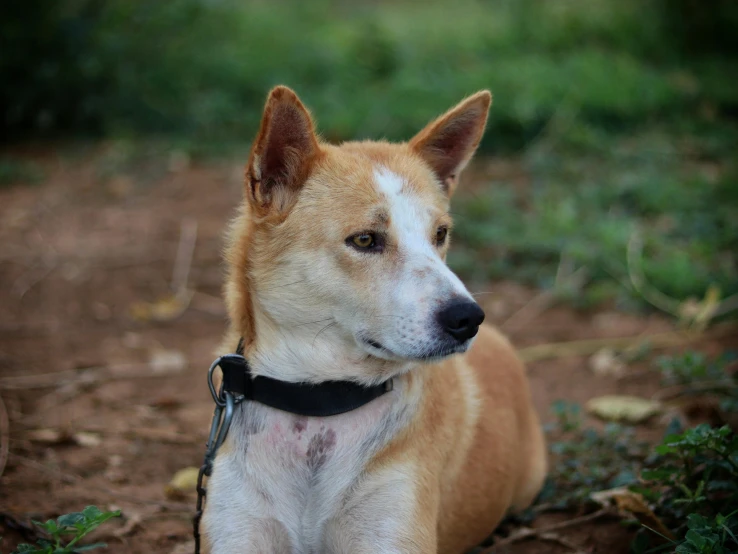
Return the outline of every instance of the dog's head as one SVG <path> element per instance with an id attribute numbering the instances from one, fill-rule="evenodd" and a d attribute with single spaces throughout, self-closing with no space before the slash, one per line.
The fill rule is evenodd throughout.
<path id="1" fill-rule="evenodd" d="M 460 173 L 471 158 L 482 137 L 491 100 L 490 92 L 480 91 L 428 125 L 408 143 L 351 142 L 336 146 L 322 143 L 316 135 L 311 116 L 292 90 L 280 86 L 270 92 L 246 170 L 243 212 L 231 230 L 227 298 L 236 333 L 245 337 L 254 370 L 290 380 L 354 379 L 369 382 L 384 379 L 423 361 L 435 360 L 467 350 L 485 315 L 445 262 L 453 223 L 447 210 Z"/>

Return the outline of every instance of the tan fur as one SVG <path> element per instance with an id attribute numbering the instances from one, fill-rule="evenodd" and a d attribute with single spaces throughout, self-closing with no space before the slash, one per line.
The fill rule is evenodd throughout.
<path id="1" fill-rule="evenodd" d="M 279 378 L 312 381 L 340 378 L 372 383 L 394 377 L 396 390 L 359 410 L 356 416 L 323 418 L 355 429 L 354 417 L 380 420 L 383 414 L 404 404 L 412 408 L 409 417 L 364 464 L 361 483 L 387 488 L 382 480 L 407 475 L 411 508 L 396 515 L 406 522 L 390 546 L 371 547 L 340 513 L 329 519 L 323 532 L 325 549 L 335 552 L 402 552 L 459 554 L 487 537 L 508 510 L 525 508 L 539 491 L 546 472 L 545 448 L 538 418 L 532 406 L 525 370 L 508 341 L 493 328 L 483 325 L 469 350 L 429 364 L 394 356 L 374 357 L 358 350 L 332 304 L 350 303 L 355 311 L 367 310 L 368 326 L 382 333 L 394 315 L 375 316 L 383 308 L 373 305 L 387 287 L 409 275 L 432 290 L 433 278 L 442 283 L 435 267 L 421 265 L 407 272 L 408 256 L 382 192 L 376 185 L 377 168 L 403 183 L 398 195 L 409 195 L 428 219 L 428 242 L 439 225 L 450 227 L 449 198 L 456 188 L 459 175 L 481 140 L 491 99 L 489 92 L 479 92 L 428 125 L 410 143 L 358 142 L 334 146 L 318 141 L 310 115 L 293 92 L 281 86 L 271 92 L 246 171 L 245 201 L 230 231 L 226 255 L 229 271 L 224 293 L 232 323 L 222 349 L 232 352 L 240 336 L 247 342 L 246 356 L 256 361 L 253 370 Z M 312 322 L 286 324 L 286 314 L 303 309 L 337 323 L 317 333 L 313 342 L 335 353 L 313 368 L 311 346 L 294 343 L 299 363 L 294 373 L 263 363 Z M 269 533 L 259 535 L 240 552 L 291 552 L 283 523 L 266 518 L 258 524 Z M 344 244 L 344 238 L 363 230 L 376 230 L 388 236 L 382 255 L 359 255 Z M 241 430 L 232 431 L 218 458 L 236 455 Z M 217 533 L 217 515 L 206 510 L 206 533 Z M 418 302 L 433 309 L 435 297 L 419 295 Z M 437 256 L 444 260 L 448 243 L 438 247 Z M 237 551 L 213 549 L 213 554 L 231 554 Z M 357 510 L 361 509 L 364 496 L 357 496 Z M 374 512 L 360 512 L 368 522 Z M 301 283 L 294 275 L 306 275 Z"/>

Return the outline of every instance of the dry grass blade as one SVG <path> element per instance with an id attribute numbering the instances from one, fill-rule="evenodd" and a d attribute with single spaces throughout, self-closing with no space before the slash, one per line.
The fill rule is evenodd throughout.
<path id="1" fill-rule="evenodd" d="M 555 302 L 557 292 L 565 287 L 570 287 L 581 288 L 584 284 L 587 278 L 587 272 L 585 267 L 582 267 L 565 277 L 561 277 L 557 274 L 557 284 L 553 289 L 545 290 L 537 295 L 516 312 L 499 326 L 507 332 L 510 332 L 521 328 L 547 310 Z"/>
<path id="2" fill-rule="evenodd" d="M 585 523 L 610 515 L 616 515 L 611 508 L 604 508 L 586 515 L 543 527 L 537 528 L 523 528 L 505 538 L 496 541 L 494 545 L 482 551 L 480 554 L 493 554 L 497 552 L 499 548 L 509 545 L 522 540 L 531 539 L 536 539 L 553 540 L 560 543 L 558 535 L 554 535 L 556 531 Z M 565 546 L 578 551 L 580 548 L 574 545 L 566 544 Z M 557 538 L 552 539 L 553 535 Z"/>
<path id="3" fill-rule="evenodd" d="M 675 317 L 679 317 L 680 302 L 662 293 L 648 284 L 642 269 L 641 262 L 643 247 L 643 239 L 637 230 L 632 233 L 627 246 L 627 268 L 630 281 L 635 291 L 645 300 L 658 309 Z"/>
<path id="4" fill-rule="evenodd" d="M 198 223 L 196 219 L 184 219 L 181 223 L 181 229 L 180 238 L 173 273 L 171 285 L 171 289 L 174 294 L 178 294 L 187 289 L 188 280 L 194 252 L 198 229 Z"/>
<path id="5" fill-rule="evenodd" d="M 0 398 L 0 476 L 2 476 L 8 460 L 9 454 L 10 431 L 9 418 L 7 410 L 1 395 Z"/>
<path id="6" fill-rule="evenodd" d="M 684 345 L 707 339 L 714 339 L 728 336 L 738 331 L 738 326 L 732 322 L 727 322 L 712 327 L 709 331 L 704 332 L 684 330 L 626 337 L 587 339 L 556 343 L 543 344 L 519 349 L 518 353 L 524 362 L 531 362 L 550 359 L 591 355 L 603 348 L 611 348 L 615 350 L 622 350 L 647 345 L 655 349 Z"/>

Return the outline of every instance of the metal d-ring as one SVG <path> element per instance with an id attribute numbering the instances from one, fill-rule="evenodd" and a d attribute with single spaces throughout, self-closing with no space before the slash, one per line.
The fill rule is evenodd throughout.
<path id="1" fill-rule="evenodd" d="M 216 453 L 226 438 L 231 424 L 235 409 L 236 399 L 232 393 L 226 391 L 224 394 L 226 403 L 225 410 L 216 441 L 214 445 L 214 450 Z"/>
<path id="2" fill-rule="evenodd" d="M 212 397 L 217 406 L 223 408 L 226 406 L 226 402 L 221 399 L 220 394 L 216 390 L 213 380 L 214 371 L 220 364 L 222 360 L 222 357 L 218 357 L 211 365 L 208 371 L 208 378 L 207 376 L 209 390 L 210 390 Z"/>
<path id="3" fill-rule="evenodd" d="M 227 436 L 238 400 L 232 393 L 225 391 L 223 393 L 225 400 L 224 402 L 225 408 L 219 405 L 216 406 L 214 413 L 206 449 L 206 465 L 212 463 L 216 453 L 225 440 Z M 209 468 L 206 474 L 209 475 Z"/>

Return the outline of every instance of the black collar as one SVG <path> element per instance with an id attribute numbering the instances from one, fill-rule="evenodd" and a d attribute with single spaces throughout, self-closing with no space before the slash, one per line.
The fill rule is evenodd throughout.
<path id="1" fill-rule="evenodd" d="M 219 365 L 222 371 L 223 377 L 221 392 L 228 392 L 234 395 L 237 399 L 254 401 L 280 410 L 304 416 L 323 417 L 336 415 L 354 410 L 391 391 L 393 387 L 392 379 L 378 385 L 367 386 L 347 381 L 327 381 L 316 384 L 301 382 L 287 382 L 263 376 L 252 376 L 249 365 L 243 354 L 243 340 L 240 340 L 236 353 L 222 356 L 215 365 Z"/>

